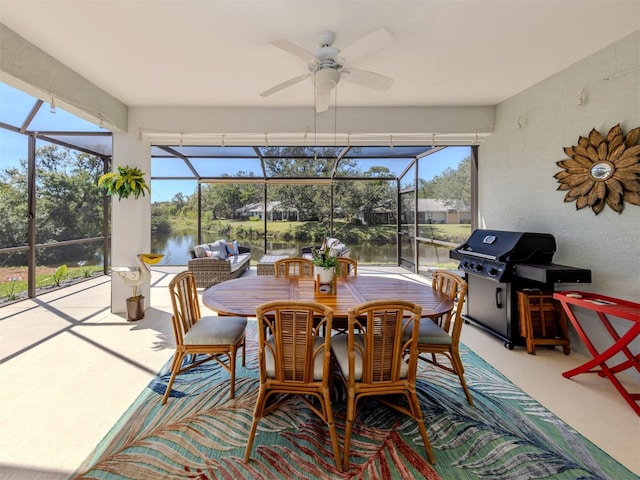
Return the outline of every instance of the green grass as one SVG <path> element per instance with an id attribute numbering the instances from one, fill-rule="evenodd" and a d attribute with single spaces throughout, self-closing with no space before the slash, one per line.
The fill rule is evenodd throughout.
<path id="1" fill-rule="evenodd" d="M 387 244 L 396 242 L 396 225 L 354 225 L 342 220 L 334 220 L 334 235 L 350 245 L 367 243 L 378 244 Z M 328 234 L 329 226 L 328 222 L 298 222 L 276 221 L 267 223 L 267 237 L 272 239 L 285 240 L 318 241 Z M 264 221 L 234 220 L 218 220 L 209 222 L 203 223 L 203 232 L 210 232 L 236 238 L 261 238 L 264 233 Z M 471 229 L 469 224 L 422 224 L 418 226 L 419 236 L 457 243 L 463 243 L 470 235 Z M 188 224 L 181 219 L 173 225 L 175 231 L 181 229 L 188 230 Z"/>
<path id="2" fill-rule="evenodd" d="M 197 228 L 197 219 L 194 217 L 174 216 L 169 218 L 169 222 L 171 223 L 172 231 L 176 233 L 191 231 Z"/>
<path id="3" fill-rule="evenodd" d="M 26 275 L 16 275 L 10 276 L 5 280 L 0 283 L 0 301 L 14 301 L 23 293 L 27 291 L 28 287 Z M 102 272 L 103 266 L 85 266 L 83 267 L 69 267 L 66 274 L 61 280 L 62 285 L 67 281 L 76 279 L 89 278 L 96 272 Z M 54 274 L 55 269 L 48 269 L 47 273 L 36 274 L 36 288 L 44 288 L 56 285 Z M 7 270 L 0 267 L 0 278 L 4 278 L 7 276 L 2 274 L 2 270 Z"/>
<path id="4" fill-rule="evenodd" d="M 441 240 L 459 244 L 465 242 L 471 233 L 471 228 L 470 224 L 420 224 L 418 226 L 419 236 L 426 238 L 432 238 L 437 240 Z"/>

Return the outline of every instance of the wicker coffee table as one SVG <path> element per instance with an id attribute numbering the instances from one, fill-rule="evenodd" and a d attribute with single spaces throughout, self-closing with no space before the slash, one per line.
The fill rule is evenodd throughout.
<path id="1" fill-rule="evenodd" d="M 257 265 L 257 275 L 275 275 L 275 270 L 274 265 L 275 261 L 285 258 L 288 258 L 288 255 L 264 255 L 259 261 Z"/>

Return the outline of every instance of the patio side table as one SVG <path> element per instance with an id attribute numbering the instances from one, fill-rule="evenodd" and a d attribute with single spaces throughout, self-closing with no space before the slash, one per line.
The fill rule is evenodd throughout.
<path id="1" fill-rule="evenodd" d="M 582 365 L 562 374 L 566 379 L 582 373 L 594 373 L 609 379 L 638 416 L 640 416 L 640 393 L 629 392 L 621 382 L 616 378 L 616 374 L 633 367 L 640 373 L 640 354 L 635 354 L 628 348 L 632 341 L 640 335 L 640 304 L 625 300 L 591 293 L 575 291 L 555 292 L 553 297 L 561 303 L 568 317 L 593 357 Z M 600 321 L 611 337 L 612 344 L 598 351 L 583 328 L 576 315 L 581 309 L 595 312 Z M 630 325 L 625 332 L 619 334 L 609 321 L 608 315 L 629 321 Z M 620 354 L 627 359 L 620 361 L 614 360 L 613 357 Z M 607 361 L 614 364 L 608 366 Z"/>

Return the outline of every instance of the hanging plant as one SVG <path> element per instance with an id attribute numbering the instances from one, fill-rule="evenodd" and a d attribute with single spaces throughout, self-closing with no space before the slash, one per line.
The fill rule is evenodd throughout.
<path id="1" fill-rule="evenodd" d="M 132 195 L 137 199 L 140 195 L 145 196 L 145 192 L 150 194 L 150 189 L 144 178 L 144 173 L 138 167 L 121 166 L 117 166 L 118 173 L 113 172 L 102 175 L 97 182 L 98 186 L 107 190 L 107 195 L 118 195 L 118 199 L 127 198 Z"/>
<path id="2" fill-rule="evenodd" d="M 605 204 L 618 213 L 622 212 L 625 202 L 635 205 L 640 205 L 640 147 L 637 143 L 640 136 L 640 127 L 632 129 L 625 136 L 619 124 L 611 128 L 606 137 L 593 128 L 587 137 L 580 137 L 576 146 L 563 148 L 565 153 L 569 158 L 555 163 L 564 170 L 554 176 L 560 184 L 557 190 L 567 190 L 564 201 L 568 202 L 575 201 L 578 210 L 589 206 L 597 216 L 604 208 Z"/>

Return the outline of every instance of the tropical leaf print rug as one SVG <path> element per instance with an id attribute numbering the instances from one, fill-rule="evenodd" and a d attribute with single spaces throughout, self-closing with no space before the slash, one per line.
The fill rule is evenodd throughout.
<path id="1" fill-rule="evenodd" d="M 634 474 L 611 458 L 512 384 L 504 377 L 467 348 L 463 348 L 463 360 L 475 407 L 469 407 L 456 377 L 420 362 L 418 392 L 437 463 L 432 466 L 427 460 L 420 434 L 414 422 L 370 399 L 354 424 L 349 471 L 341 473 L 336 470 L 327 427 L 294 397 L 259 423 L 250 463 L 242 462 L 258 388 L 257 344 L 252 340 L 248 345 L 246 367 L 238 366 L 235 400 L 228 399 L 228 374 L 214 362 L 209 362 L 177 377 L 167 406 L 160 403 L 169 377 L 168 366 L 149 385 L 71 478 L 78 479 L 391 479 L 505 479 L 509 480 L 544 479 L 639 479 Z M 334 412 L 340 445 L 343 439 L 345 411 L 344 401 L 337 400 Z M 338 390 L 335 395 L 343 400 L 345 392 Z"/>

